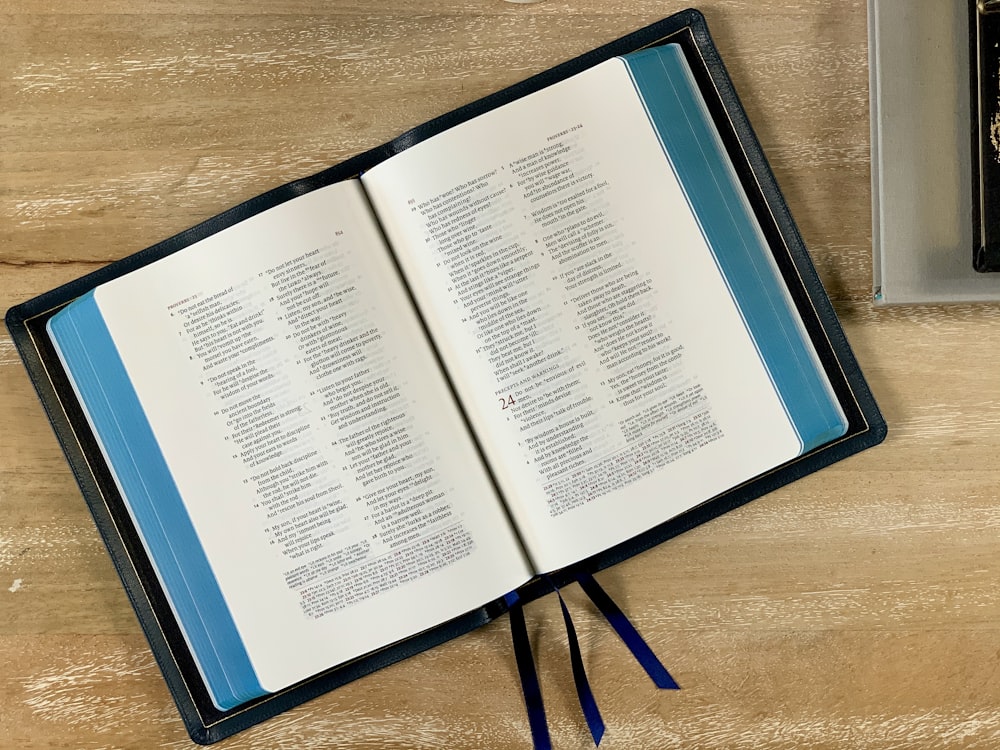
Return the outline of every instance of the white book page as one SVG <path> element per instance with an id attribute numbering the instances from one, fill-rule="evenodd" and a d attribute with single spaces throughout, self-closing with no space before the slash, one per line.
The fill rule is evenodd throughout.
<path id="1" fill-rule="evenodd" d="M 428 322 L 533 561 L 539 570 L 553 570 L 619 543 L 797 455 L 801 446 L 653 130 L 622 60 L 612 60 L 416 145 L 368 172 L 362 179 Z"/>
<path id="2" fill-rule="evenodd" d="M 97 300 L 263 686 L 270 692 L 474 609 L 523 583 L 530 575 L 528 565 L 376 227 L 359 183 L 352 181 L 309 192 L 98 289 Z"/>

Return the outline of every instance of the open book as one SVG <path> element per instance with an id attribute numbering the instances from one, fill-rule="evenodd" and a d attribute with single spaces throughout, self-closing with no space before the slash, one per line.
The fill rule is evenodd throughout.
<path id="1" fill-rule="evenodd" d="M 843 439 L 851 422 L 801 310 L 803 293 L 790 288 L 681 46 L 668 44 L 605 61 L 442 131 L 371 165 L 362 174 L 305 192 L 95 287 L 49 318 L 46 329 L 165 600 L 213 704 L 221 715 L 481 609 L 536 578 L 619 548 L 688 511 Z"/>

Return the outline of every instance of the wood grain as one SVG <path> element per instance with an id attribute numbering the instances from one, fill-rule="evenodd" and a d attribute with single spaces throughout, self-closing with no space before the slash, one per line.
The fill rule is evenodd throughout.
<path id="1" fill-rule="evenodd" d="M 864 0 L 713 0 L 701 7 L 891 429 L 887 443 L 765 497 L 606 572 L 602 579 L 682 683 L 682 691 L 658 693 L 577 591 L 568 591 L 594 689 L 608 722 L 608 748 L 992 748 L 1000 746 L 1000 308 L 993 305 L 872 309 L 866 22 Z M 5 308 L 186 228 L 278 184 L 319 170 L 430 118 L 682 8 L 686 2 L 643 0 L 374 2 L 147 0 L 0 0 L 0 307 Z M 12 344 L 4 333 L 0 343 L 0 748 L 185 748 L 191 746 Z M 227 748 L 522 748 L 531 743 L 503 620 L 343 688 L 222 743 Z M 589 740 L 573 696 L 558 605 L 545 599 L 528 607 L 556 748 L 587 748 Z"/>

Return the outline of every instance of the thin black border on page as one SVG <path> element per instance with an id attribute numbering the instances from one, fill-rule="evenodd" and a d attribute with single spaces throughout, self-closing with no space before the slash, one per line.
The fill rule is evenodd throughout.
<path id="1" fill-rule="evenodd" d="M 369 673 L 481 626 L 506 611 L 500 600 L 426 632 L 327 671 L 287 689 L 223 712 L 213 706 L 136 533 L 45 332 L 45 323 L 60 307 L 96 286 L 174 252 L 253 215 L 309 191 L 350 178 L 430 136 L 617 55 L 668 42 L 679 43 L 701 89 L 752 206 L 850 423 L 845 437 L 729 491 L 652 530 L 552 576 L 557 583 L 568 583 L 577 569 L 592 572 L 603 569 L 809 473 L 882 441 L 886 427 L 854 358 L 710 36 L 702 14 L 688 9 L 501 91 L 422 124 L 393 140 L 316 174 L 269 191 L 162 242 L 8 310 L 6 322 L 93 515 L 192 740 L 202 744 L 215 742 Z M 537 581 L 524 586 L 522 597 L 529 600 L 548 593 L 548 585 Z"/>

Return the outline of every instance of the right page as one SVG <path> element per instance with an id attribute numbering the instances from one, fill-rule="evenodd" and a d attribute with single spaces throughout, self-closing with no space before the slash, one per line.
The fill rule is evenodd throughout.
<path id="1" fill-rule="evenodd" d="M 844 433 L 847 426 L 679 47 L 669 45 L 605 63 L 446 131 L 403 152 L 368 172 L 362 179 L 411 286 L 537 571 L 552 571 L 613 546 Z"/>

